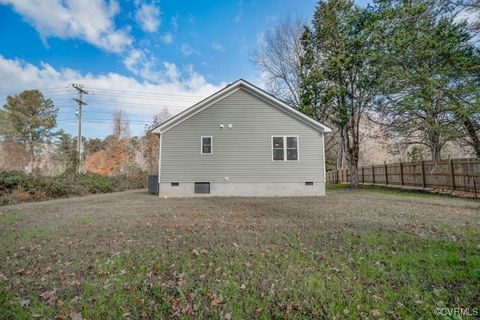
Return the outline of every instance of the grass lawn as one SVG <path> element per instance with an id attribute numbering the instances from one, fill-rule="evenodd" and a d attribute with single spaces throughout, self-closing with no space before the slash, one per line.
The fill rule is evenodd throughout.
<path id="1" fill-rule="evenodd" d="M 139 191 L 99 195 L 0 207 L 0 319 L 58 318 L 62 319 L 213 318 L 231 319 L 248 318 L 331 318 L 444 319 L 433 311 L 438 307 L 463 307 L 473 311 L 480 306 L 480 202 L 374 187 L 353 191 L 334 185 L 326 197 L 286 198 L 226 198 L 162 199 Z"/>

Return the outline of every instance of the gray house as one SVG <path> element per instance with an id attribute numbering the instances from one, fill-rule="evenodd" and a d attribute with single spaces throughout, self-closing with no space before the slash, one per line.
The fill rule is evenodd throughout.
<path id="1" fill-rule="evenodd" d="M 244 80 L 238 80 L 153 129 L 160 136 L 159 167 L 159 196 L 187 197 L 197 196 L 306 196 L 325 195 L 325 173 L 324 134 L 331 131 L 329 127 L 312 119 L 287 105 L 278 99 Z"/>

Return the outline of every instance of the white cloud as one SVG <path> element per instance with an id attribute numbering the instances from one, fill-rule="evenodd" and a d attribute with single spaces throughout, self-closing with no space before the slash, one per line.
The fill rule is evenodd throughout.
<path id="1" fill-rule="evenodd" d="M 119 13 L 119 8 L 118 3 L 114 0 L 93 0 L 89 1 L 79 0 L 39 0 L 35 1 L 27 0 L 0 0 L 0 4 L 8 4 L 36 29 L 44 40 L 50 37 L 56 37 L 64 39 L 80 39 L 109 52 L 121 52 L 131 45 L 133 41 L 127 29 L 118 29 L 115 25 L 114 17 Z"/>
<path id="2" fill-rule="evenodd" d="M 86 96 L 86 100 L 89 104 L 86 113 L 93 108 L 105 109 L 106 114 L 116 109 L 120 109 L 126 112 L 130 120 L 147 119 L 161 111 L 163 107 L 167 107 L 174 115 L 225 86 L 225 84 L 215 85 L 210 83 L 201 75 L 196 72 L 191 65 L 183 69 L 179 69 L 174 63 L 168 62 L 163 63 L 162 77 L 156 82 L 148 81 L 140 81 L 117 73 L 99 74 L 84 73 L 71 69 L 64 69 L 58 70 L 43 62 L 38 66 L 16 59 L 8 59 L 0 56 L 0 78 L 9 79 L 8 87 L 0 84 L 0 97 L 1 101 L 5 100 L 6 95 L 18 93 L 23 90 L 36 88 L 45 90 L 45 95 L 53 99 L 56 104 L 60 107 L 60 111 L 71 113 L 72 104 L 71 99 L 75 94 L 74 92 L 58 91 L 50 91 L 46 88 L 66 88 L 72 83 L 82 83 L 90 93 Z M 104 95 L 105 91 L 101 90 L 115 90 L 118 94 Z M 134 54 L 131 61 L 135 61 L 138 55 Z M 64 105 L 67 100 L 68 105 Z"/>
<path id="3" fill-rule="evenodd" d="M 243 17 L 244 11 L 244 2 L 243 0 L 239 0 L 237 3 L 237 12 L 235 18 L 235 23 L 239 23 Z"/>
<path id="4" fill-rule="evenodd" d="M 161 38 L 162 42 L 166 44 L 170 44 L 173 40 L 173 35 L 170 33 L 168 32 L 161 36 Z"/>
<path id="5" fill-rule="evenodd" d="M 135 17 L 138 24 L 139 24 L 143 31 L 148 32 L 156 32 L 160 26 L 161 22 L 160 18 L 161 12 L 159 8 L 155 4 L 151 3 L 152 4 L 142 3 L 136 12 Z"/>
<path id="6" fill-rule="evenodd" d="M 173 32 L 177 32 L 178 28 L 178 18 L 179 17 L 175 16 L 171 18 L 171 23 L 173 30 Z"/>
<path id="7" fill-rule="evenodd" d="M 190 44 L 188 43 L 182 43 L 180 49 L 181 53 L 185 56 L 188 56 L 192 54 L 198 54 L 198 52 L 192 48 Z"/>
<path id="8" fill-rule="evenodd" d="M 216 41 L 215 41 L 211 43 L 211 47 L 212 49 L 217 51 L 224 52 L 225 50 L 224 46 L 220 43 Z"/>
<path id="9" fill-rule="evenodd" d="M 134 75 L 139 76 L 146 80 L 151 81 L 157 81 L 160 79 L 160 75 L 158 71 L 156 66 L 156 62 L 153 56 L 146 50 L 132 49 L 129 53 L 124 59 L 123 62 L 126 68 L 134 74 Z"/>

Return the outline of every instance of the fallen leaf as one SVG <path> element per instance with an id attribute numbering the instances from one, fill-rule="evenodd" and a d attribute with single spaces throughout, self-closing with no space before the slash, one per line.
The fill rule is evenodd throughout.
<path id="1" fill-rule="evenodd" d="M 215 298 L 211 300 L 211 302 L 213 306 L 217 306 L 217 307 L 222 305 L 223 304 L 223 300 Z"/>
<path id="2" fill-rule="evenodd" d="M 26 300 L 22 300 L 20 303 L 20 306 L 23 307 L 28 307 L 30 305 L 31 301 L 27 299 L 24 299 Z"/>
<path id="3" fill-rule="evenodd" d="M 44 292 L 39 296 L 45 300 L 49 300 L 55 297 L 56 292 L 55 291 L 55 290 L 51 291 L 48 291 Z"/>
<path id="4" fill-rule="evenodd" d="M 371 311 L 371 315 L 374 317 L 379 317 L 380 315 L 380 311 L 377 309 L 372 309 Z"/>
<path id="5" fill-rule="evenodd" d="M 70 316 L 71 320 L 83 320 L 83 318 L 80 313 L 75 312 Z"/>

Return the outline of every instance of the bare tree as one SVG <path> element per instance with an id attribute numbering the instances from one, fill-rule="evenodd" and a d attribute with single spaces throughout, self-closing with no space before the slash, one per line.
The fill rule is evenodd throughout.
<path id="1" fill-rule="evenodd" d="M 164 107 L 161 112 L 153 116 L 151 125 L 149 127 L 142 138 L 142 151 L 143 157 L 146 161 L 148 173 L 153 174 L 158 173 L 158 168 L 159 138 L 156 134 L 152 133 L 151 129 L 161 124 L 172 117 L 167 107 Z"/>
<path id="2" fill-rule="evenodd" d="M 257 48 L 252 54 L 252 62 L 264 72 L 269 92 L 283 100 L 292 107 L 300 110 L 302 66 L 301 60 L 303 53 L 303 47 L 301 41 L 301 37 L 305 28 L 306 22 L 298 17 L 294 19 L 287 17 L 279 22 L 279 24 L 267 31 L 259 43 Z M 327 161 L 332 165 L 343 168 L 344 157 L 343 148 L 339 148 L 339 136 L 337 131 L 329 135 L 325 145 Z M 326 121 L 325 117 L 316 114 L 315 119 L 321 121 Z"/>
<path id="3" fill-rule="evenodd" d="M 158 113 L 153 116 L 151 126 L 149 127 L 153 128 L 161 124 L 171 118 L 172 116 L 168 108 L 166 107 L 164 107 L 161 112 Z"/>
<path id="4" fill-rule="evenodd" d="M 255 65 L 264 71 L 266 78 L 269 91 L 278 97 L 282 99 L 291 106 L 298 109 L 300 105 L 300 83 L 301 67 L 300 58 L 302 54 L 302 45 L 300 39 L 306 22 L 298 18 L 294 19 L 288 17 L 280 21 L 278 25 L 266 32 L 260 41 L 258 47 L 252 54 L 252 60 Z"/>
<path id="5" fill-rule="evenodd" d="M 129 123 L 124 114 L 121 110 L 115 110 L 113 114 L 113 121 L 112 125 L 113 129 L 113 136 L 119 139 L 126 138 L 128 138 L 129 134 Z"/>

